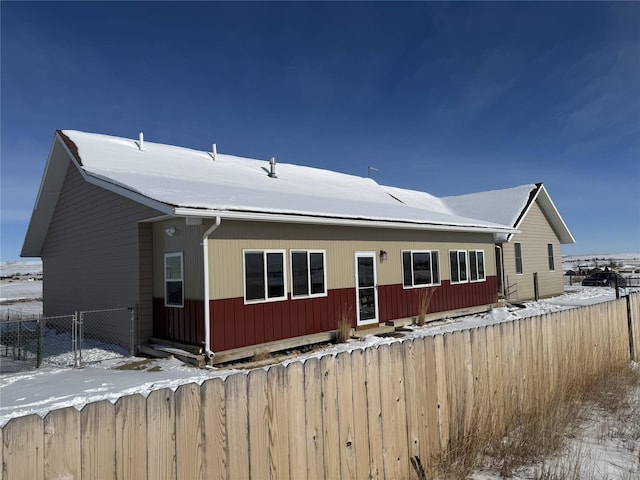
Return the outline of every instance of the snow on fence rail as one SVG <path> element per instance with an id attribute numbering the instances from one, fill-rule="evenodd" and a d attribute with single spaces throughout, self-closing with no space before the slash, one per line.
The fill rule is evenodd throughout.
<path id="1" fill-rule="evenodd" d="M 73 407 L 52 411 L 43 419 L 35 414 L 10 420 L 0 431 L 1 458 L 4 478 L 16 479 L 65 478 L 137 479 L 144 478 L 190 479 L 337 478 L 411 478 L 413 465 L 422 464 L 428 470 L 432 458 L 456 451 L 470 432 L 485 431 L 500 439 L 514 424 L 519 415 L 543 410 L 556 393 L 575 380 L 628 364 L 630 356 L 630 328 L 634 334 L 634 348 L 640 352 L 640 292 L 631 297 L 549 314 L 407 340 L 250 371 L 171 389 L 154 390 L 146 398 L 140 395 L 123 396 L 114 404 L 108 401 L 87 404 L 80 412 Z"/>
<path id="2" fill-rule="evenodd" d="M 6 320 L 0 321 L 0 373 L 15 372 L 38 367 L 43 363 L 65 366 L 79 367 L 90 363 L 134 354 L 134 327 L 135 313 L 133 308 L 118 308 L 102 310 L 82 311 L 69 315 L 46 317 L 35 319 Z"/>

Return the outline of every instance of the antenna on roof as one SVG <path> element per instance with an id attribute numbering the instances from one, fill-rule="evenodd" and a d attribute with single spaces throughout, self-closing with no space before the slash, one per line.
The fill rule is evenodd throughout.
<path id="1" fill-rule="evenodd" d="M 268 175 L 269 177 L 273 178 L 277 178 L 276 172 L 275 170 L 276 162 L 276 158 L 272 156 L 269 161 L 270 167 L 270 171 Z"/>
<path id="2" fill-rule="evenodd" d="M 212 145 L 212 157 L 214 161 L 217 159 L 217 146 L 214 142 Z"/>
<path id="3" fill-rule="evenodd" d="M 140 132 L 139 135 L 139 141 L 138 143 L 139 149 L 141 152 L 144 148 L 144 141 L 143 132 Z"/>
<path id="4" fill-rule="evenodd" d="M 370 166 L 367 167 L 368 171 L 368 178 L 371 178 L 371 172 L 374 171 L 378 171 L 378 169 L 374 167 Z"/>

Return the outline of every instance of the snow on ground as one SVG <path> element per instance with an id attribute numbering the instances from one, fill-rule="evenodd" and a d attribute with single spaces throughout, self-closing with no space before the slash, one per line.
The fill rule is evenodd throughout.
<path id="1" fill-rule="evenodd" d="M 42 314 L 42 261 L 11 261 L 9 262 L 0 262 L 0 318 L 18 318 L 38 316 Z"/>
<path id="2" fill-rule="evenodd" d="M 594 404 L 586 404 L 579 416 L 575 426 L 565 436 L 565 444 L 559 451 L 540 462 L 520 468 L 515 474 L 508 477 L 513 480 L 523 480 L 533 478 L 573 478 L 596 479 L 640 479 L 640 443 L 638 437 L 639 428 L 637 423 L 640 410 L 640 387 L 631 388 L 621 403 L 622 407 L 613 412 Z M 497 480 L 505 477 L 498 472 L 483 469 L 479 469 L 471 475 L 471 480 Z M 634 362 L 631 367 L 640 376 L 640 363 Z"/>
<path id="3" fill-rule="evenodd" d="M 35 413 L 42 415 L 53 409 L 73 406 L 79 409 L 90 402 L 106 399 L 114 402 L 123 395 L 138 393 L 146 396 L 153 390 L 164 388 L 175 388 L 184 383 L 201 383 L 209 378 L 224 377 L 243 370 L 228 368 L 215 368 L 195 369 L 176 360 L 158 359 L 151 360 L 132 357 L 127 359 L 109 360 L 79 369 L 46 366 L 26 372 L 0 375 L 0 426 L 14 417 Z M 419 327 L 409 325 L 401 338 L 368 335 L 362 339 L 334 345 L 285 360 L 284 364 L 315 357 L 374 346 L 424 336 L 428 336 L 521 318 L 583 305 L 607 301 L 616 297 L 612 288 L 584 287 L 574 287 L 567 293 L 557 298 L 525 303 L 524 308 L 512 307 L 495 308 L 488 312 L 453 319 L 448 318 Z"/>

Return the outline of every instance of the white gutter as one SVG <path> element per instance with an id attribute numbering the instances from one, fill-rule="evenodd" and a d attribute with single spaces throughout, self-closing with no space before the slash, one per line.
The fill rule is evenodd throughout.
<path id="1" fill-rule="evenodd" d="M 208 242 L 209 236 L 220 226 L 221 220 L 221 216 L 215 217 L 215 223 L 203 234 L 203 243 L 204 283 L 204 333 L 205 337 L 204 352 L 208 360 L 214 359 L 215 353 L 210 348 L 210 316 L 209 271 L 209 265 Z"/>
<path id="2" fill-rule="evenodd" d="M 208 211 L 180 207 L 174 209 L 174 216 L 195 216 L 207 218 L 220 217 L 231 220 L 261 221 L 283 223 L 297 223 L 342 226 L 349 226 L 419 230 L 488 233 L 503 233 L 507 234 L 520 233 L 518 229 L 497 224 L 491 225 L 477 225 L 425 223 L 410 221 L 391 221 L 324 217 L 292 214 L 279 214 L 252 212 Z"/>

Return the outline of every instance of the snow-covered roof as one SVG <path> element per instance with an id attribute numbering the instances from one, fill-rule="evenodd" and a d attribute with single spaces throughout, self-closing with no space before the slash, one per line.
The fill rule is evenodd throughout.
<path id="1" fill-rule="evenodd" d="M 532 195 L 536 192 L 538 187 L 534 184 L 528 184 L 510 188 L 474 193 L 457 196 L 444 197 L 440 200 L 448 206 L 452 213 L 460 215 L 466 215 L 505 225 L 515 226 L 531 199 Z"/>
<path id="2" fill-rule="evenodd" d="M 574 239 L 547 192 L 543 184 L 527 184 L 511 188 L 481 192 L 457 196 L 451 196 L 438 198 L 425 192 L 385 186 L 388 193 L 407 205 L 431 211 L 435 211 L 463 217 L 476 218 L 492 223 L 510 226 L 518 230 L 532 204 L 537 201 L 549 220 L 561 243 L 575 243 Z M 496 232 L 496 241 L 502 241 L 510 239 L 514 232 Z"/>
<path id="3" fill-rule="evenodd" d="M 454 214 L 441 206 L 432 208 L 400 202 L 372 179 L 287 163 L 276 163 L 276 179 L 269 176 L 270 162 L 225 154 L 208 152 L 144 141 L 141 149 L 138 140 L 70 130 L 56 132 L 23 251 L 24 256 L 38 256 L 53 210 L 53 204 L 61 187 L 69 160 L 73 161 L 85 180 L 153 208 L 166 215 L 231 218 L 421 229 L 513 233 L 513 228 L 485 220 Z"/>

